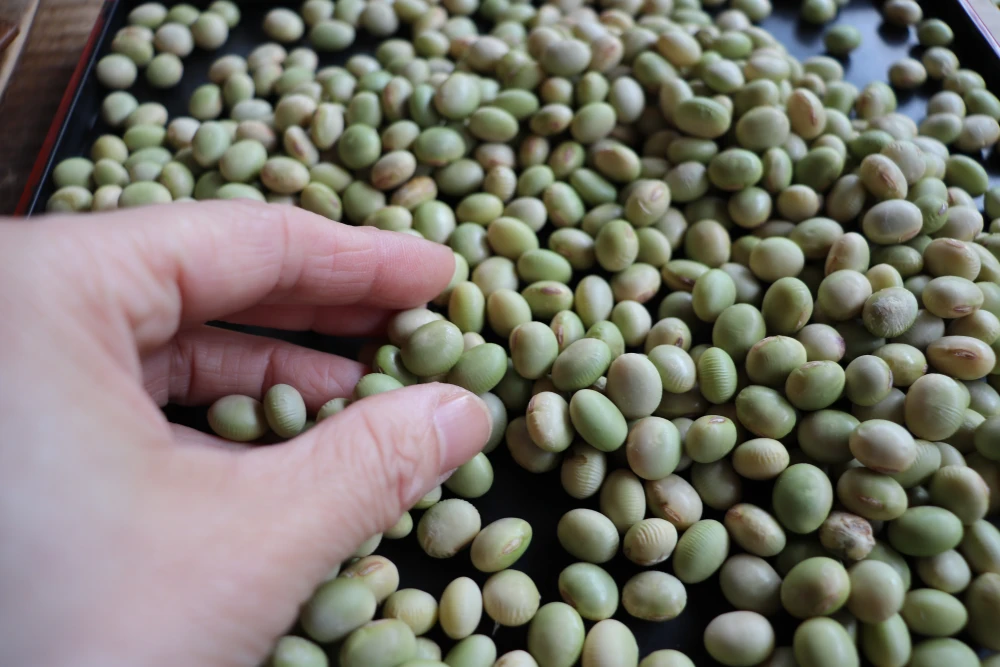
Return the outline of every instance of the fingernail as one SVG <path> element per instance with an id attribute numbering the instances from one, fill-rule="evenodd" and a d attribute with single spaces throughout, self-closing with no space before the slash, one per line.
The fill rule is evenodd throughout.
<path id="1" fill-rule="evenodd" d="M 414 478 L 406 494 L 407 503 L 407 507 L 410 508 L 434 488 L 443 485 L 454 473 L 456 469 L 452 469 L 445 473 L 441 474 L 429 488 L 424 487 L 419 478 Z"/>
<path id="2" fill-rule="evenodd" d="M 482 449 L 489 435 L 490 421 L 488 410 L 483 402 L 474 395 L 467 393 L 462 393 L 453 396 L 440 403 L 435 410 L 434 421 L 442 451 L 442 469 L 451 470 L 466 462 Z"/>
<path id="3" fill-rule="evenodd" d="M 439 486 L 445 483 L 454 473 L 458 469 L 453 469 L 444 473 L 438 477 L 435 483 L 435 486 Z"/>

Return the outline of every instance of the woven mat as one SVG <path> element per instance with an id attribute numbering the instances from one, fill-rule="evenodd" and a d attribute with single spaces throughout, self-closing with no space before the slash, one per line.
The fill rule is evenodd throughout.
<path id="1" fill-rule="evenodd" d="M 0 215 L 12 213 L 83 49 L 102 4 L 102 0 L 42 0 L 25 48 L 0 104 Z"/>

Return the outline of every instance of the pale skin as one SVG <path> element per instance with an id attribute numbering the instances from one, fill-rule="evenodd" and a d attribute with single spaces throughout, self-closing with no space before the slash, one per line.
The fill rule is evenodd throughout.
<path id="1" fill-rule="evenodd" d="M 385 529 L 447 473 L 479 452 L 489 435 L 489 412 L 478 398 L 454 386 L 429 383 L 370 397 L 286 443 L 269 447 L 238 446 L 166 421 L 160 408 L 168 403 L 205 406 L 223 395 L 239 393 L 261 398 L 271 384 L 290 383 L 302 392 L 311 413 L 330 398 L 347 396 L 366 369 L 356 362 L 269 339 L 204 326 L 214 320 L 336 335 L 378 335 L 394 310 L 423 305 L 446 287 L 455 267 L 449 249 L 405 235 L 342 225 L 294 208 L 243 202 L 216 202 L 0 223 L 0 597 L 0 665 L 255 665 L 265 661 L 273 644 L 294 623 L 299 606 L 326 574 L 371 534 Z"/>

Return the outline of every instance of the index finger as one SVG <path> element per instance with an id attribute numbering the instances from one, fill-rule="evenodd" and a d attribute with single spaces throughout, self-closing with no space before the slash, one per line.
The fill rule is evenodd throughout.
<path id="1" fill-rule="evenodd" d="M 139 338 L 162 344 L 179 326 L 223 318 L 261 303 L 330 306 L 358 304 L 387 309 L 402 309 L 420 305 L 434 298 L 446 287 L 454 271 L 454 256 L 449 248 L 404 234 L 341 224 L 295 207 L 240 201 L 218 201 L 195 204 L 177 204 L 116 212 L 93 224 L 82 225 L 79 217 L 67 223 L 67 231 L 79 229 L 80 240 L 98 260 L 113 259 L 102 266 L 104 296 L 115 293 Z"/>

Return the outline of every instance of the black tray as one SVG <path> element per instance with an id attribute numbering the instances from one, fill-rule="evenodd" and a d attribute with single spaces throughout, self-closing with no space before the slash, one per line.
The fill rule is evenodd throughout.
<path id="1" fill-rule="evenodd" d="M 490 455 L 498 482 L 488 494 L 474 502 L 482 514 L 483 524 L 508 516 L 527 518 L 534 528 L 533 543 L 515 567 L 529 573 L 539 585 L 543 603 L 560 600 L 556 583 L 559 571 L 574 561 L 560 546 L 555 537 L 555 525 L 562 514 L 578 505 L 597 509 L 596 498 L 582 503 L 569 498 L 561 489 L 558 470 L 544 475 L 530 475 L 514 464 L 503 445 Z M 87 154 L 94 139 L 109 130 L 100 119 L 100 104 L 107 93 L 92 74 L 95 62 L 108 51 L 108 44 L 137 0 L 110 0 L 103 9 L 18 208 L 19 214 L 41 214 L 52 191 L 50 172 L 64 158 Z M 681 649 L 700 665 L 715 664 L 704 651 L 701 633 L 714 616 L 732 610 L 721 594 L 716 576 L 706 583 L 687 586 L 688 606 L 678 619 L 664 623 L 636 622 L 620 608 L 615 617 L 633 628 L 643 656 L 658 648 Z M 863 46 L 845 60 L 846 78 L 860 87 L 872 80 L 886 80 L 889 63 L 919 52 L 914 32 L 883 24 L 875 2 L 854 0 L 838 14 L 837 22 L 854 24 L 863 34 Z M 197 50 L 185 60 L 185 77 L 180 86 L 167 92 L 150 89 L 141 78 L 132 92 L 142 101 L 160 101 L 174 115 L 185 115 L 188 97 L 197 85 L 207 80 L 208 65 L 224 53 L 246 54 L 252 46 L 267 40 L 260 27 L 264 11 L 276 5 L 297 5 L 299 1 L 277 2 L 242 0 L 243 20 L 222 50 L 210 53 Z M 1000 48 L 964 0 L 929 0 L 923 3 L 926 15 L 946 19 L 956 32 L 954 48 L 963 65 L 980 71 L 992 91 L 1000 90 Z M 467 575 L 482 585 L 488 577 L 472 567 L 466 552 L 444 563 L 422 553 L 412 537 L 401 541 L 383 541 L 378 551 L 398 564 L 402 587 L 418 587 L 438 597 L 447 583 L 458 576 Z M 799 58 L 823 53 L 822 29 L 797 20 L 798 1 L 775 0 L 775 13 L 762 24 Z M 249 329 L 253 333 L 276 336 L 306 346 L 355 358 L 362 341 L 338 339 L 306 333 L 290 333 Z M 495 628 L 486 615 L 478 631 L 493 637 L 500 653 L 526 646 L 525 628 Z M 918 121 L 923 117 L 926 101 L 939 87 L 930 84 L 922 90 L 899 94 L 900 110 Z M 169 406 L 166 413 L 173 420 L 205 429 L 204 410 Z M 620 584 L 642 569 L 619 555 L 605 566 Z M 772 617 L 779 646 L 788 646 L 797 623 L 784 613 Z M 770 485 L 745 481 L 744 500 L 765 504 L 769 503 Z M 371 51 L 371 41 L 347 53 L 321 55 L 321 65 L 341 63 L 351 54 Z M 998 162 L 991 155 L 985 162 L 993 181 L 1000 180 Z M 453 644 L 436 629 L 429 634 L 446 652 Z M 722 519 L 722 513 L 706 509 L 705 518 Z M 669 560 L 661 569 L 672 571 Z"/>

